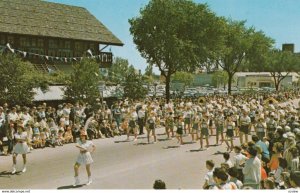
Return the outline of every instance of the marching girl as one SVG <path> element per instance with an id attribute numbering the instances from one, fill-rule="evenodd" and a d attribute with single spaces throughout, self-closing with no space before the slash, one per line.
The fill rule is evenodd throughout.
<path id="1" fill-rule="evenodd" d="M 170 110 L 166 116 L 165 121 L 165 126 L 167 137 L 167 139 L 170 139 L 170 132 L 172 135 L 172 139 L 174 136 L 174 121 L 173 114 Z"/>
<path id="2" fill-rule="evenodd" d="M 180 116 L 179 116 L 175 118 L 175 123 L 177 128 L 176 133 L 178 135 L 176 135 L 178 142 L 179 143 L 181 144 L 179 145 L 183 145 L 183 137 L 182 139 L 183 131 L 183 123 L 182 125 L 183 118 Z"/>
<path id="3" fill-rule="evenodd" d="M 193 117 L 193 121 L 192 134 L 191 132 L 192 138 L 192 142 L 194 142 L 198 140 L 199 138 L 198 134 L 200 133 L 199 125 L 200 123 L 200 118 L 199 114 L 197 114 Z M 196 139 L 195 137 L 196 135 Z"/>
<path id="4" fill-rule="evenodd" d="M 88 176 L 88 183 L 85 185 L 90 185 L 92 182 L 90 166 L 91 163 L 93 163 L 93 160 L 90 154 L 94 152 L 96 148 L 92 141 L 87 141 L 87 135 L 85 131 L 80 133 L 80 139 L 79 139 L 77 144 L 76 145 L 77 148 L 79 148 L 80 152 L 77 158 L 77 160 L 74 166 L 75 178 L 75 182 L 73 186 L 77 186 L 80 184 L 80 180 L 78 176 L 79 172 L 78 173 L 79 168 L 81 165 L 85 165 Z"/>
<path id="5" fill-rule="evenodd" d="M 209 135 L 209 130 L 208 132 L 209 126 L 209 121 L 207 113 L 207 111 L 203 116 L 202 120 L 200 122 L 201 131 L 200 138 L 200 149 L 203 150 L 203 138 L 205 135 L 206 141 L 206 148 L 210 147 L 209 146 L 209 139 L 208 141 Z"/>
<path id="6" fill-rule="evenodd" d="M 227 151 L 232 151 L 233 149 L 233 141 L 234 133 L 235 123 L 233 121 L 231 116 L 228 116 L 226 121 L 225 122 L 226 134 L 226 138 L 225 142 L 227 146 Z M 228 141 L 230 141 L 230 145 L 229 146 Z"/>
<path id="7" fill-rule="evenodd" d="M 132 107 L 131 112 L 129 116 L 129 124 L 128 124 L 129 126 L 127 130 L 127 138 L 129 141 L 130 131 L 133 130 L 134 136 L 134 138 L 135 136 L 134 141 L 137 141 L 137 124 L 136 124 L 138 116 L 134 108 L 133 109 Z"/>
<path id="8" fill-rule="evenodd" d="M 16 161 L 16 159 L 18 154 L 22 154 L 23 160 L 23 167 L 22 171 L 23 173 L 26 172 L 26 164 L 27 160 L 26 159 L 26 155 L 29 151 L 29 148 L 27 144 L 28 139 L 27 137 L 27 133 L 21 125 L 18 125 L 17 131 L 18 132 L 14 134 L 15 141 L 16 143 L 13 149 L 13 165 L 12 174 L 15 174 L 16 170 L 17 159 Z"/>
<path id="9" fill-rule="evenodd" d="M 155 124 L 156 126 L 155 121 L 156 121 L 155 114 L 152 110 L 152 112 L 150 112 L 150 115 L 147 120 L 147 125 L 146 127 L 147 131 L 147 135 L 148 143 L 150 143 L 150 137 L 151 131 L 154 138 L 154 143 L 156 143 Z"/>
<path id="10" fill-rule="evenodd" d="M 184 116 L 183 114 L 184 120 L 184 131 L 186 135 L 188 130 L 188 134 L 192 133 L 191 132 L 191 124 L 192 124 L 191 122 L 193 114 L 193 113 L 190 106 L 187 106 L 185 111 L 184 112 Z"/>
<path id="11" fill-rule="evenodd" d="M 224 133 L 223 135 L 224 129 L 224 117 L 221 109 L 219 109 L 215 118 L 214 119 L 215 124 L 216 128 L 216 145 L 219 145 L 219 137 L 221 134 L 221 144 L 223 143 L 224 139 Z"/>

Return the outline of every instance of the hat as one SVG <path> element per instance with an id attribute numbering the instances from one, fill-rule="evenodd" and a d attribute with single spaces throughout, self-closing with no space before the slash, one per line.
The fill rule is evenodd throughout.
<path id="1" fill-rule="evenodd" d="M 289 139 L 295 139 L 295 134 L 291 132 L 286 132 L 288 133 L 283 134 L 283 137 Z"/>
<path id="2" fill-rule="evenodd" d="M 292 129 L 288 126 L 285 126 L 284 128 L 285 132 L 290 132 L 291 130 Z"/>

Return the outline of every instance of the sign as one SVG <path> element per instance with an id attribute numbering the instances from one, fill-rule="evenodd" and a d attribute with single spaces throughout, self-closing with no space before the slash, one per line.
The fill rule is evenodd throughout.
<path id="1" fill-rule="evenodd" d="M 100 82 L 98 86 L 99 91 L 102 92 L 104 91 L 106 86 L 105 83 L 106 82 Z"/>

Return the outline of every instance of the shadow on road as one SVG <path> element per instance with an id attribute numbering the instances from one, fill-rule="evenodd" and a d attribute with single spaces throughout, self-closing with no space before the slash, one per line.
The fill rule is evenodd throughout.
<path id="1" fill-rule="evenodd" d="M 126 140 L 121 140 L 119 141 L 114 141 L 114 143 L 123 143 L 130 142 L 132 141 Z"/>
<path id="2" fill-rule="evenodd" d="M 13 173 L 6 171 L 2 171 L 4 172 L 0 172 L 0 177 L 3 177 L 10 178 L 10 176 L 15 175 L 19 175 L 23 172 L 19 171 L 14 174 L 11 174 Z"/>
<path id="3" fill-rule="evenodd" d="M 168 141 L 172 139 L 170 139 L 158 139 L 158 141 Z"/>
<path id="4" fill-rule="evenodd" d="M 222 152 L 218 151 L 213 154 L 214 155 L 221 155 L 225 153 L 226 152 Z"/>
<path id="5" fill-rule="evenodd" d="M 136 137 L 139 139 L 146 139 L 148 137 Z"/>
<path id="6" fill-rule="evenodd" d="M 164 149 L 170 149 L 175 148 L 179 148 L 181 146 L 177 145 L 179 146 L 168 146 L 162 148 Z"/>
<path id="7" fill-rule="evenodd" d="M 57 188 L 58 190 L 61 189 L 74 189 L 79 188 L 85 185 L 86 184 L 79 184 L 81 185 L 73 186 L 74 185 L 62 186 Z"/>
<path id="8" fill-rule="evenodd" d="M 183 143 L 184 145 L 189 144 L 193 144 L 197 142 L 185 142 Z"/>
<path id="9" fill-rule="evenodd" d="M 145 142 L 141 142 L 134 144 L 138 146 L 141 145 L 146 145 L 155 144 L 153 142 L 149 143 Z"/>

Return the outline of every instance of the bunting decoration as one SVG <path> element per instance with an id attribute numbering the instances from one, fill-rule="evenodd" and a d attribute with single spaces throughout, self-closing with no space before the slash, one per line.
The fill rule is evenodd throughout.
<path id="1" fill-rule="evenodd" d="M 104 60 L 108 58 L 107 57 L 106 55 L 93 55 L 92 51 L 89 48 L 86 52 L 90 56 L 84 57 L 58 57 L 45 55 L 33 53 L 16 49 L 12 48 L 12 46 L 8 43 L 5 45 L 0 45 L 0 53 L 4 52 L 5 50 L 9 50 L 10 52 L 15 54 L 19 54 L 24 58 L 32 56 L 38 57 L 42 59 L 44 59 L 48 61 L 61 61 L 66 63 L 71 62 L 77 61 L 81 61 L 85 58 L 88 58 Z"/>

